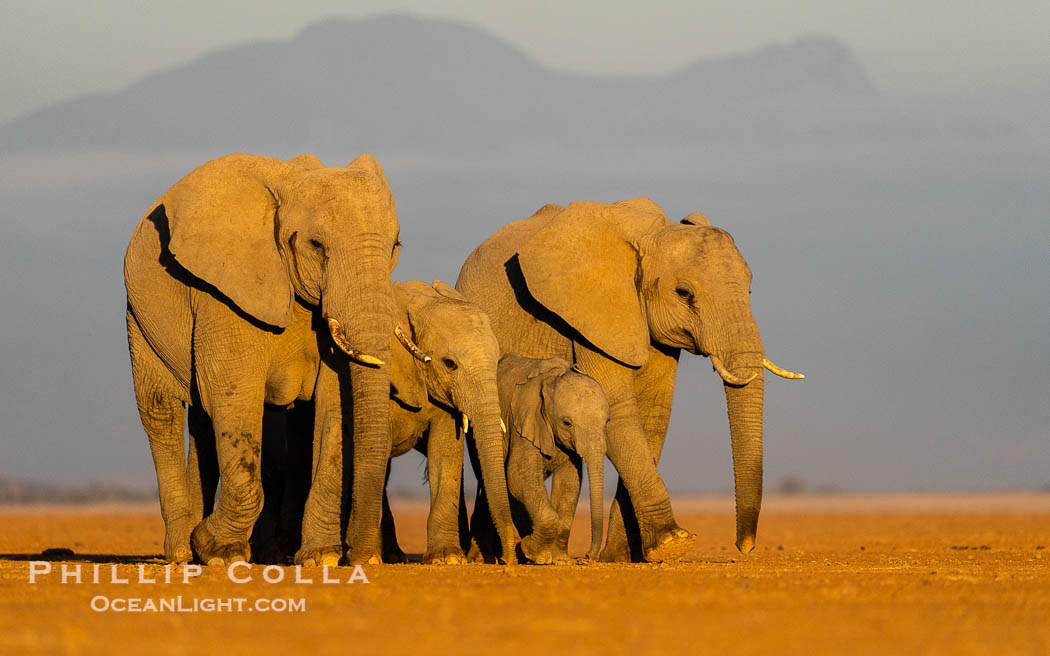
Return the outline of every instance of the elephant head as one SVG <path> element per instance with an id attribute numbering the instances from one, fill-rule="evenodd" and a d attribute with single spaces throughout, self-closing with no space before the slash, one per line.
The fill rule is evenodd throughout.
<path id="1" fill-rule="evenodd" d="M 751 271 L 727 232 L 710 226 L 702 215 L 694 214 L 672 224 L 657 205 L 646 198 L 612 204 L 577 202 L 565 208 L 546 206 L 535 217 L 546 222 L 519 251 L 519 266 L 534 299 L 563 319 L 593 347 L 627 367 L 641 367 L 648 361 L 650 342 L 708 357 L 724 383 L 730 425 L 736 494 L 737 546 L 744 554 L 753 550 L 762 493 L 762 421 L 765 369 L 789 378 L 802 378 L 767 361 L 750 305 Z"/>
<path id="2" fill-rule="evenodd" d="M 168 248 L 176 261 L 245 319 L 267 330 L 280 331 L 291 323 L 295 296 L 319 308 L 335 345 L 362 366 L 350 366 L 354 414 L 355 463 L 362 457 L 370 464 L 355 470 L 355 503 L 358 483 L 381 490 L 387 454 L 379 452 L 389 443 L 389 367 L 380 366 L 390 360 L 390 334 L 394 328 L 393 295 L 390 277 L 399 255 L 399 227 L 393 197 L 380 164 L 366 153 L 344 168 L 325 168 L 314 156 L 302 155 L 290 161 L 237 153 L 214 160 L 189 173 L 160 199 L 158 208 L 167 213 L 170 236 Z M 374 526 L 378 536 L 380 498 L 374 495 L 355 516 L 355 527 Z M 378 477 L 379 485 L 364 482 Z"/>
<path id="3" fill-rule="evenodd" d="M 504 466 L 503 435 L 504 427 L 500 414 L 496 375 L 500 350 L 487 315 L 448 284 L 435 280 L 432 286 L 417 280 L 393 285 L 405 332 L 397 336 L 405 348 L 395 347 L 392 387 L 394 400 L 411 407 L 421 408 L 429 401 L 459 413 L 464 437 L 472 427 L 492 517 L 503 544 L 505 559 L 512 555 L 518 539 L 511 516 Z"/>
<path id="4" fill-rule="evenodd" d="M 604 391 L 594 379 L 571 368 L 567 362 L 558 358 L 539 360 L 528 359 L 514 353 L 507 353 L 500 362 L 501 405 L 505 410 L 511 435 L 528 441 L 547 458 L 552 458 L 558 448 L 581 459 L 587 466 L 590 498 L 591 540 L 587 558 L 597 559 L 603 536 L 603 510 L 604 464 L 606 453 L 606 428 L 610 418 L 609 405 Z"/>

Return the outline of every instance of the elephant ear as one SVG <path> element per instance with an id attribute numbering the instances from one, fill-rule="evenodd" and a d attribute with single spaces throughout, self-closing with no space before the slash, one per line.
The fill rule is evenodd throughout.
<path id="1" fill-rule="evenodd" d="M 420 307 L 442 297 L 431 285 L 418 280 L 404 282 L 398 281 L 394 282 L 395 297 L 401 308 L 407 312 L 409 317 Z"/>
<path id="2" fill-rule="evenodd" d="M 553 457 L 556 448 L 553 433 L 543 414 L 541 392 L 543 381 L 541 377 L 518 384 L 512 395 L 508 415 L 508 429 L 516 436 L 529 442 L 534 446 L 546 457 Z"/>
<path id="3" fill-rule="evenodd" d="M 161 200 L 169 221 L 170 237 L 168 248 L 178 263 L 195 276 L 210 284 L 247 314 L 267 324 L 283 328 L 291 322 L 293 290 L 284 261 L 278 250 L 274 234 L 277 203 L 274 187 L 282 177 L 302 169 L 281 160 L 253 155 L 235 154 L 216 159 L 197 168 L 167 191 Z"/>
<path id="4" fill-rule="evenodd" d="M 650 342 L 648 324 L 637 286 L 640 241 L 669 222 L 658 206 L 650 200 L 642 198 L 611 204 L 575 202 L 552 218 L 529 239 L 518 252 L 518 262 L 530 293 L 539 303 L 559 316 L 597 348 L 609 356 L 629 366 L 639 367 L 647 361 Z"/>
<path id="5" fill-rule="evenodd" d="M 395 337 L 392 341 L 391 349 L 393 365 L 391 375 L 391 395 L 403 404 L 420 410 L 429 401 L 422 370 L 413 355 Z M 411 314 L 427 302 L 427 297 L 420 297 L 420 287 L 427 288 L 426 284 L 415 281 L 404 283 L 399 281 L 394 284 L 395 295 L 399 311 L 399 322 L 402 328 L 414 342 L 418 343 L 417 326 L 412 323 Z"/>
<path id="6" fill-rule="evenodd" d="M 453 287 L 442 281 L 438 280 L 434 280 L 432 284 L 433 289 L 442 296 L 455 300 L 467 302 L 466 297 Z"/>
<path id="7" fill-rule="evenodd" d="M 533 379 L 538 377 L 549 378 L 553 378 L 562 376 L 572 368 L 567 361 L 560 358 L 546 358 L 548 359 L 538 360 L 527 374 L 527 379 Z"/>
<path id="8" fill-rule="evenodd" d="M 570 365 L 563 360 L 556 358 L 541 360 L 526 358 L 514 353 L 508 353 L 500 360 L 500 372 L 501 406 L 507 415 L 508 429 L 512 435 L 528 441 L 547 457 L 552 457 L 556 450 L 554 434 L 544 414 L 544 388 L 567 371 Z"/>
<path id="9" fill-rule="evenodd" d="M 704 215 L 700 213 L 694 212 L 681 219 L 679 223 L 687 225 L 711 227 L 711 224 L 708 218 Z"/>

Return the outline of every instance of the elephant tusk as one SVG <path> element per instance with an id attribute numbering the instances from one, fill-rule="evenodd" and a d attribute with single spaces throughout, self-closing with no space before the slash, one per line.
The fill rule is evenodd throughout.
<path id="1" fill-rule="evenodd" d="M 418 360 L 427 364 L 433 359 L 420 349 L 403 331 L 399 323 L 394 330 L 395 335 L 403 346 Z"/>
<path id="2" fill-rule="evenodd" d="M 507 431 L 507 427 L 502 418 L 500 418 L 500 423 L 502 432 L 506 433 Z"/>
<path id="3" fill-rule="evenodd" d="M 350 344 L 339 322 L 333 318 L 328 317 L 327 322 L 331 335 L 336 344 L 349 356 L 360 363 L 378 366 L 385 364 L 382 360 L 353 348 Z"/>
<path id="4" fill-rule="evenodd" d="M 469 429 L 469 420 L 468 416 L 464 413 L 462 413 L 462 426 L 463 434 L 466 435 Z"/>
<path id="5" fill-rule="evenodd" d="M 757 377 L 759 373 L 753 373 L 749 378 L 740 378 L 734 375 L 727 370 L 721 360 L 716 356 L 712 354 L 710 358 L 715 370 L 727 384 L 738 387 L 746 385 Z"/>
<path id="6" fill-rule="evenodd" d="M 804 374 L 792 372 L 781 368 L 776 365 L 768 359 L 763 359 L 763 366 L 768 370 L 778 376 L 790 379 L 803 379 L 805 378 Z"/>

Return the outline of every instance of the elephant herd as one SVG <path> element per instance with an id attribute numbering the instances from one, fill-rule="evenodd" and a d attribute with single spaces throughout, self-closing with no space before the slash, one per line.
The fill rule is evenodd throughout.
<path id="1" fill-rule="evenodd" d="M 529 561 L 542 564 L 568 560 L 568 539 L 586 465 L 590 490 L 591 544 L 587 556 L 607 561 L 678 559 L 693 546 L 694 536 L 676 524 L 666 486 L 657 469 L 670 415 L 680 351 L 708 357 L 724 384 L 735 474 L 737 548 L 747 554 L 754 546 L 762 492 L 762 421 L 765 371 L 801 379 L 767 360 L 749 302 L 751 273 L 730 236 L 696 213 L 674 223 L 650 199 L 546 205 L 526 220 L 509 223 L 479 245 L 464 263 L 455 287 L 442 282 L 391 282 L 402 247 L 394 200 L 381 165 L 365 153 L 343 168 L 328 168 L 310 154 L 287 160 L 235 153 L 206 163 L 176 183 L 148 210 L 132 236 L 125 258 L 128 335 L 136 400 L 156 468 L 168 561 L 222 565 L 255 559 L 311 565 L 403 562 L 386 493 L 390 459 L 414 449 L 426 454 L 431 498 L 424 563 Z M 603 469 L 607 456 L 620 476 L 606 533 L 603 537 Z M 285 485 L 271 490 L 262 454 L 264 445 L 280 444 Z M 462 480 L 465 452 L 478 476 L 478 497 L 468 521 Z M 279 516 L 269 537 L 256 526 L 265 502 Z"/>

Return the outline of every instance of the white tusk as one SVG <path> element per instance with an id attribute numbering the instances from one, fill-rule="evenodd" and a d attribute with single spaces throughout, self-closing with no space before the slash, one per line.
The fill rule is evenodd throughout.
<path id="1" fill-rule="evenodd" d="M 394 332 L 399 341 L 415 358 L 425 363 L 428 363 L 433 359 L 421 350 L 403 331 L 399 323 L 395 328 Z"/>
<path id="2" fill-rule="evenodd" d="M 803 379 L 805 378 L 804 374 L 792 372 L 779 367 L 767 359 L 763 359 L 763 364 L 766 369 L 778 376 L 790 379 Z"/>
<path id="3" fill-rule="evenodd" d="M 502 418 L 500 420 L 501 428 L 502 432 L 506 433 L 507 432 L 507 428 Z"/>
<path id="4" fill-rule="evenodd" d="M 747 378 L 740 378 L 734 375 L 726 369 L 724 365 L 718 357 L 712 354 L 710 359 L 716 371 L 726 383 L 732 386 L 745 386 L 757 377 L 758 373 L 753 373 Z"/>
<path id="5" fill-rule="evenodd" d="M 350 357 L 362 363 L 379 366 L 385 364 L 382 360 L 353 348 L 349 343 L 338 321 L 328 316 L 327 322 L 333 341 Z"/>
<path id="6" fill-rule="evenodd" d="M 462 426 L 463 434 L 466 435 L 469 429 L 469 420 L 468 416 L 464 413 L 462 413 Z"/>

